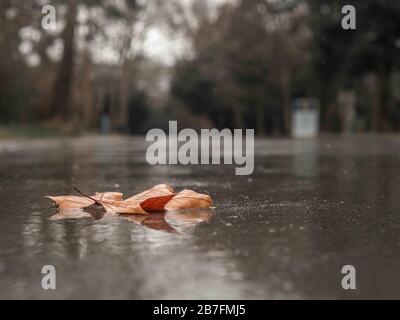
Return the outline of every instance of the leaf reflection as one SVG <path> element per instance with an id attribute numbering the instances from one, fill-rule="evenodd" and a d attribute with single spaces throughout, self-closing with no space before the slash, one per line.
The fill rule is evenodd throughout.
<path id="1" fill-rule="evenodd" d="M 207 221 L 212 217 L 213 211 L 212 209 L 206 209 L 193 209 L 183 210 L 165 213 L 156 213 L 150 214 L 146 216 L 132 215 L 121 215 L 126 219 L 130 221 L 134 222 L 151 229 L 162 231 L 169 233 L 181 233 L 188 230 L 192 228 L 196 225 L 202 222 Z"/>
<path id="2" fill-rule="evenodd" d="M 213 214 L 213 210 L 209 208 L 199 208 L 195 209 L 188 209 L 163 213 L 151 213 L 147 215 L 119 214 L 118 216 L 131 222 L 139 224 L 147 228 L 168 233 L 183 233 L 188 231 L 198 224 L 209 220 Z M 92 207 L 94 206 L 83 209 L 74 208 L 72 209 L 60 209 L 57 213 L 50 217 L 50 220 L 76 219 L 91 218 L 98 220 L 106 216 L 110 216 L 100 207 Z"/>

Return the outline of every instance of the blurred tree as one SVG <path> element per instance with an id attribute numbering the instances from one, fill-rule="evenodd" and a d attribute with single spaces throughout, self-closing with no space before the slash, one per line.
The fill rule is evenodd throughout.
<path id="1" fill-rule="evenodd" d="M 307 0 L 311 11 L 311 27 L 314 33 L 314 59 L 316 74 L 316 79 L 319 79 L 319 93 L 323 106 L 329 106 L 324 111 L 325 115 L 324 126 L 327 130 L 333 128 L 327 124 L 333 122 L 331 117 L 337 115 L 338 109 L 336 101 L 340 91 L 356 88 L 359 81 L 370 74 L 374 74 L 377 97 L 370 99 L 374 102 L 370 107 L 369 115 L 371 119 L 372 129 L 378 131 L 390 129 L 388 116 L 392 105 L 392 77 L 395 70 L 400 66 L 400 22 L 398 18 L 400 14 L 400 2 L 395 0 L 377 1 L 373 0 L 333 1 Z M 347 4 L 351 4 L 356 8 L 357 22 L 357 30 L 343 30 L 341 26 L 341 8 Z"/>
<path id="2" fill-rule="evenodd" d="M 172 95 L 196 112 L 206 114 L 218 125 L 238 128 L 255 127 L 257 133 L 262 135 L 266 132 L 290 132 L 291 81 L 296 69 L 307 61 L 306 51 L 309 38 L 309 33 L 304 21 L 307 15 L 307 9 L 302 2 L 288 1 L 272 3 L 268 1 L 256 0 L 242 0 L 235 4 L 227 4 L 221 7 L 215 19 L 206 13 L 207 7 L 202 6 L 202 10 L 193 10 L 192 15 L 198 16 L 196 28 L 187 27 L 195 54 L 177 67 L 172 86 Z M 280 97 L 275 94 L 277 89 L 280 93 Z"/>
<path id="3" fill-rule="evenodd" d="M 395 0 L 381 1 L 356 1 L 355 6 L 357 7 L 358 21 L 358 27 L 361 32 L 358 39 L 359 44 L 354 62 L 356 72 L 365 74 L 369 71 L 376 74 L 378 81 L 378 96 L 377 103 L 373 105 L 371 116 L 372 116 L 372 129 L 376 131 L 386 131 L 392 129 L 390 123 L 389 117 L 393 108 L 393 92 L 392 87 L 394 72 L 400 68 L 400 2 Z M 384 16 L 384 22 L 381 20 Z"/>
<path id="4" fill-rule="evenodd" d="M 25 28 L 30 25 L 32 13 L 31 12 L 34 7 L 34 3 L 18 0 L 13 1 L 1 1 L 0 4 L 0 122 L 5 123 L 33 120 L 35 116 L 32 105 L 32 101 L 35 93 L 33 89 L 30 85 L 29 80 L 26 76 L 29 72 L 29 68 L 26 64 L 21 49 L 21 39 L 26 30 Z M 29 52 L 30 47 L 25 46 L 22 49 Z"/>
<path id="5" fill-rule="evenodd" d="M 58 65 L 58 69 L 56 79 L 54 84 L 52 101 L 51 104 L 52 116 L 59 117 L 66 122 L 71 116 L 71 111 L 70 107 L 71 99 L 71 93 L 75 64 L 75 53 L 76 55 L 75 42 L 76 16 L 77 16 L 78 4 L 77 0 L 69 0 L 67 3 L 67 12 L 65 20 L 65 27 L 61 36 L 63 43 L 63 52 L 61 60 Z"/>
<path id="6" fill-rule="evenodd" d="M 351 121 L 361 130 L 372 129 L 378 131 L 398 129 L 400 120 L 400 92 L 398 84 L 400 59 L 400 2 L 396 0 L 333 0 L 250 0 L 222 1 L 219 7 L 212 1 L 155 0 L 151 1 L 127 0 L 31 0 L 5 0 L 0 2 L 0 122 L 25 122 L 45 119 L 46 115 L 64 120 L 60 123 L 67 125 L 72 122 L 88 128 L 98 125 L 103 98 L 109 95 L 110 117 L 115 127 L 127 129 L 131 110 L 129 100 L 133 92 L 146 92 L 146 107 L 165 105 L 189 123 L 234 128 L 255 127 L 258 134 L 271 133 L 290 133 L 291 97 L 312 96 L 320 97 L 323 115 L 322 126 L 325 130 L 352 130 Z M 180 59 L 173 68 L 149 58 L 144 47 L 146 35 L 153 30 L 171 35 L 183 49 L 179 54 Z M 46 31 L 41 28 L 42 6 L 51 2 L 57 9 L 57 31 Z M 341 29 L 341 7 L 346 4 L 354 4 L 357 15 L 357 29 L 353 31 Z M 169 102 L 164 98 L 171 78 Z M 357 104 L 355 121 L 353 111 L 347 112 Z M 150 115 L 163 113 L 159 110 L 151 110 Z M 111 56 L 110 62 L 103 58 Z"/>
<path id="7" fill-rule="evenodd" d="M 92 25 L 91 32 L 102 35 L 106 38 L 110 36 L 106 30 L 110 23 L 118 24 L 120 28 L 118 36 L 119 43 L 117 49 L 120 55 L 121 79 L 119 89 L 118 100 L 120 108 L 118 117 L 119 124 L 126 125 L 128 121 L 127 104 L 128 83 L 127 79 L 129 76 L 128 57 L 132 44 L 133 31 L 135 19 L 140 7 L 136 0 L 113 1 L 109 0 L 87 0 L 79 3 L 79 4 L 89 12 L 89 17 L 85 22 Z M 76 66 L 76 48 L 77 42 L 76 35 L 76 31 L 78 24 L 76 20 L 78 12 L 78 4 L 76 0 L 68 1 L 67 8 L 67 13 L 65 19 L 65 27 L 62 34 L 63 48 L 63 53 L 62 58 L 59 63 L 52 102 L 52 108 L 54 116 L 61 116 L 62 119 L 68 120 L 68 116 L 73 110 L 71 107 L 71 91 L 74 73 Z M 87 34 L 86 39 L 90 46 L 90 42 L 96 40 L 94 35 Z M 90 16 L 91 11 L 98 12 L 97 17 Z M 88 60 L 86 59 L 86 64 L 88 67 Z M 86 53 L 86 58 L 90 58 Z M 83 114 L 91 114 L 87 112 Z"/>
<path id="8" fill-rule="evenodd" d="M 10 110 L 6 117 L 14 117 L 18 121 L 16 109 L 19 104 L 26 110 L 31 107 L 38 106 L 36 110 L 31 111 L 40 118 L 53 118 L 61 120 L 56 123 L 69 127 L 71 122 L 81 127 L 84 122 L 87 127 L 98 122 L 93 118 L 99 116 L 100 108 L 95 106 L 96 100 L 92 97 L 102 91 L 92 86 L 94 76 L 103 76 L 113 80 L 114 86 L 107 91 L 114 90 L 113 111 L 117 124 L 127 127 L 128 121 L 127 99 L 129 92 L 135 88 L 137 79 L 132 76 L 137 65 L 136 57 L 141 55 L 140 42 L 144 41 L 145 29 L 155 14 L 156 6 L 148 6 L 135 0 L 85 0 L 81 1 L 43 0 L 23 1 L 1 1 L 0 38 L 0 59 L 5 62 L 0 65 L 0 80 L 2 84 L 0 91 L 0 100 Z M 57 17 L 57 31 L 45 31 L 41 26 L 43 15 L 41 9 L 44 4 L 51 4 L 56 7 Z M 104 63 L 97 58 L 102 55 L 103 47 L 107 47 L 117 58 L 111 74 L 104 74 L 101 69 L 105 69 Z M 29 92 L 29 95 L 19 96 L 18 91 Z"/>

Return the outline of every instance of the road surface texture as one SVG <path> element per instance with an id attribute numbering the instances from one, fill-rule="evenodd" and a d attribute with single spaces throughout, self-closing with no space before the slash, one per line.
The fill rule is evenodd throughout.
<path id="1" fill-rule="evenodd" d="M 356 136 L 323 136 L 315 140 L 266 139 L 256 141 L 254 174 L 247 176 L 235 176 L 234 165 L 179 165 L 149 166 L 145 159 L 146 144 L 144 137 L 85 137 L 72 139 L 0 141 L 0 298 L 57 299 L 61 298 L 128 299 L 224 299 L 375 298 L 400 298 L 400 136 Z M 104 216 L 100 210 L 90 211 L 80 218 L 63 219 L 54 215 L 57 211 L 45 195 L 74 194 L 74 184 L 87 193 L 99 191 L 119 191 L 131 196 L 158 183 L 168 183 L 178 190 L 187 188 L 212 195 L 216 208 L 184 214 L 154 214 L 148 217 L 124 216 Z M 44 265 L 53 265 L 56 269 L 56 290 L 43 290 L 41 269 Z M 343 265 L 353 265 L 356 269 L 356 290 L 342 290 Z"/>

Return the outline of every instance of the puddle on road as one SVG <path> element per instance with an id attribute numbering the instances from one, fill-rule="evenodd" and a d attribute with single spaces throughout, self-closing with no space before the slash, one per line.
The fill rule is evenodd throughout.
<path id="1" fill-rule="evenodd" d="M 309 142 L 302 149 L 302 142 L 258 140 L 254 174 L 250 177 L 238 177 L 230 166 L 153 166 L 146 165 L 143 155 L 146 146 L 137 139 L 105 137 L 101 139 L 53 140 L 48 143 L 29 142 L 25 145 L 7 145 L 7 151 L 0 153 L 0 191 L 2 195 L 0 214 L 0 298 L 172 298 L 212 299 L 225 298 L 249 299 L 266 298 L 346 298 L 339 282 L 341 266 L 351 263 L 358 266 L 362 285 L 355 295 L 367 298 L 398 297 L 400 286 L 393 278 L 400 278 L 400 259 L 398 252 L 400 241 L 400 177 L 397 173 L 400 150 L 397 140 L 392 138 L 328 139 Z M 63 219 L 44 196 L 50 194 L 73 194 L 73 184 L 90 193 L 101 190 L 112 190 L 133 194 L 160 183 L 168 183 L 178 188 L 183 187 L 210 194 L 215 202 L 215 210 L 209 213 L 201 212 L 184 215 L 173 213 L 144 216 L 106 216 L 99 210 L 79 212 L 76 219 Z M 57 290 L 48 293 L 41 289 L 41 267 L 47 264 L 55 265 L 57 272 Z"/>

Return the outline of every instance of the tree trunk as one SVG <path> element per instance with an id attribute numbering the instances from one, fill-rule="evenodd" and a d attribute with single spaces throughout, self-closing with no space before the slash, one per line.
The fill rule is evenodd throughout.
<path id="1" fill-rule="evenodd" d="M 291 94 L 290 81 L 290 77 L 287 72 L 285 72 L 282 83 L 282 96 L 283 116 L 283 120 L 284 130 L 283 130 L 286 135 L 290 135 L 291 133 Z"/>
<path id="2" fill-rule="evenodd" d="M 129 87 L 130 79 L 132 76 L 130 68 L 131 67 L 127 57 L 125 57 L 122 63 L 121 74 L 120 84 L 118 92 L 119 114 L 119 119 L 118 123 L 124 130 L 128 128 L 128 113 L 129 91 Z"/>
<path id="3" fill-rule="evenodd" d="M 64 46 L 63 55 L 61 61 L 59 62 L 58 69 L 54 85 L 53 97 L 51 103 L 51 109 L 54 117 L 67 121 L 70 116 L 71 91 L 72 87 L 74 68 L 74 54 L 75 50 L 74 45 L 74 36 L 76 23 L 77 7 L 77 0 L 69 0 L 68 3 L 65 28 L 63 32 L 63 42 Z"/>
<path id="4" fill-rule="evenodd" d="M 92 128 L 95 124 L 95 110 L 93 102 L 93 84 L 91 80 L 92 67 L 92 63 L 91 58 L 89 52 L 85 52 L 80 67 L 83 73 L 81 78 L 78 84 L 80 88 L 76 88 L 79 90 L 80 103 L 78 104 L 82 111 L 83 121 L 85 128 Z"/>
<path id="5" fill-rule="evenodd" d="M 390 67 L 386 67 L 381 70 L 378 76 L 378 81 L 377 85 L 379 89 L 378 98 L 378 103 L 374 104 L 372 112 L 372 130 L 377 132 L 381 132 L 389 130 L 389 124 L 388 124 L 386 115 L 387 115 L 390 109 L 391 97 L 391 72 Z"/>
<path id="6" fill-rule="evenodd" d="M 338 110 L 340 119 L 341 133 L 349 133 L 353 130 L 354 126 L 354 122 L 356 110 L 356 96 L 353 90 L 340 90 L 338 93 L 337 100 Z"/>

